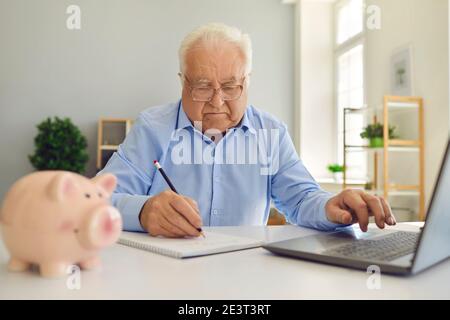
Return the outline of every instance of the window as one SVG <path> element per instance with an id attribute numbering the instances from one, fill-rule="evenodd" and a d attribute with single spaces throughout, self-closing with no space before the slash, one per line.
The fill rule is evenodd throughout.
<path id="1" fill-rule="evenodd" d="M 363 16 L 363 0 L 342 0 L 337 3 L 335 9 L 335 17 L 336 25 L 335 41 L 336 45 L 335 52 L 335 62 L 336 80 L 335 89 L 336 95 L 337 123 L 337 147 L 338 161 L 343 164 L 343 137 L 344 131 L 343 120 L 344 108 L 364 108 L 365 100 L 364 65 L 364 39 Z M 363 145 L 364 142 L 359 135 L 365 123 L 364 113 L 356 113 L 346 117 L 346 134 L 347 144 L 356 145 Z M 367 175 L 367 155 L 363 152 L 358 153 L 353 153 L 347 157 L 348 178 L 358 180 L 365 180 Z"/>
<path id="2" fill-rule="evenodd" d="M 336 41 L 338 45 L 339 45 L 363 32 L 363 0 L 342 0 L 337 5 L 337 18 L 336 16 L 337 24 L 337 34 Z"/>

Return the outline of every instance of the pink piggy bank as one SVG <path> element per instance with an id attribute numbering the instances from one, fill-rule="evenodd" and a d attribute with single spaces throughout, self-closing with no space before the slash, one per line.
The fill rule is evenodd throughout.
<path id="1" fill-rule="evenodd" d="M 8 267 L 12 271 L 24 271 L 34 264 L 38 265 L 42 276 L 47 277 L 54 277 L 66 275 L 69 267 L 74 264 L 78 264 L 82 269 L 90 269 L 100 265 L 99 250 L 117 241 L 122 228 L 122 222 L 119 212 L 109 204 L 109 198 L 116 185 L 116 177 L 110 174 L 100 175 L 91 180 L 80 175 L 63 171 L 41 171 L 26 176 L 20 179 L 14 184 L 6 195 L 0 214 L 0 224 L 5 245 L 11 256 Z"/>

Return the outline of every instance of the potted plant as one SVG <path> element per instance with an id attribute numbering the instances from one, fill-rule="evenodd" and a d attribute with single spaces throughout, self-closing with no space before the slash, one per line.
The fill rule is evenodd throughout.
<path id="1" fill-rule="evenodd" d="M 328 168 L 328 172 L 329 170 L 334 176 L 335 181 L 339 181 L 342 180 L 342 174 L 344 170 L 344 168 L 342 165 L 336 164 L 329 164 L 327 168 Z"/>
<path id="2" fill-rule="evenodd" d="M 384 147 L 384 125 L 380 123 L 374 123 L 376 124 L 371 124 L 365 127 L 363 132 L 360 134 L 361 138 L 370 140 L 369 146 L 372 148 Z M 393 139 L 396 138 L 395 131 L 395 126 L 390 126 L 389 129 L 389 139 Z"/>
<path id="3" fill-rule="evenodd" d="M 87 147 L 87 141 L 78 128 L 68 118 L 62 119 L 55 117 L 54 119 L 48 118 L 38 125 L 38 133 L 34 140 L 35 144 L 35 151 L 33 155 L 29 155 L 29 159 L 34 168 L 38 170 L 63 170 L 75 172 L 80 174 L 84 172 L 86 164 L 88 160 Z"/>

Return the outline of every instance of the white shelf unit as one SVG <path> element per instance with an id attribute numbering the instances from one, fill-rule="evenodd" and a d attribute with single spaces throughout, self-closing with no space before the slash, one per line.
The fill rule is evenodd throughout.
<path id="1" fill-rule="evenodd" d="M 97 162 L 96 164 L 97 170 L 101 170 L 114 152 L 118 150 L 119 146 L 123 141 L 131 128 L 133 121 L 132 119 L 122 118 L 101 118 L 98 122 L 98 134 L 97 157 Z"/>

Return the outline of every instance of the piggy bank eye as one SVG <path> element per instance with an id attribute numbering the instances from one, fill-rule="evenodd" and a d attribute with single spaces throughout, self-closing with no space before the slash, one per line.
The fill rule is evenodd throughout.
<path id="1" fill-rule="evenodd" d="M 89 193 L 85 193 L 85 197 L 89 199 L 91 196 Z"/>

